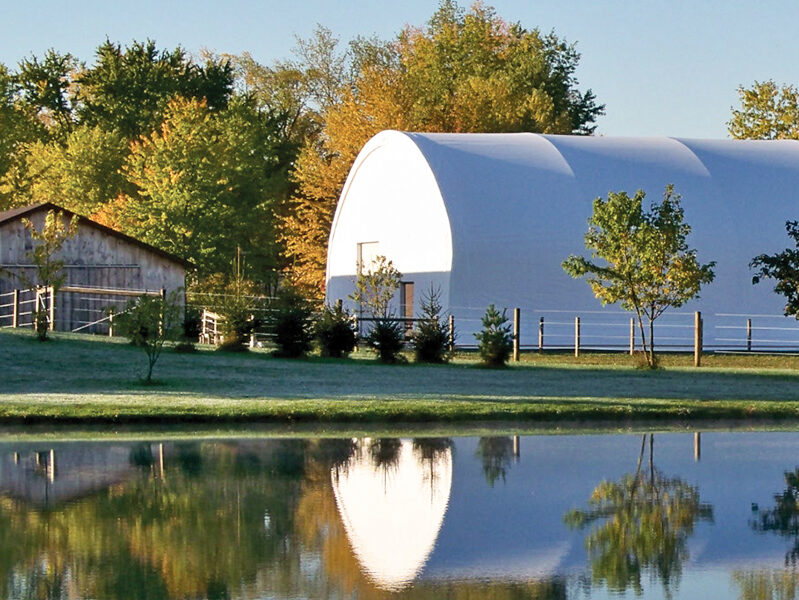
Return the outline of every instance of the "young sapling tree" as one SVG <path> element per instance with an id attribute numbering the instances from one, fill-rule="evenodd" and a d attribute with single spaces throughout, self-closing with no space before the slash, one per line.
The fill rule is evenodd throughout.
<path id="1" fill-rule="evenodd" d="M 602 264 L 583 257 L 571 255 L 562 264 L 564 270 L 574 278 L 587 276 L 587 280 L 595 296 L 604 304 L 620 303 L 625 310 L 635 312 L 647 365 L 653 369 L 656 365 L 654 346 L 654 323 L 669 307 L 678 307 L 698 296 L 701 286 L 713 281 L 715 263 L 700 264 L 696 256 L 696 250 L 689 248 L 686 239 L 692 229 L 685 222 L 679 194 L 675 193 L 672 185 L 667 185 L 662 201 L 644 209 L 643 204 L 645 193 L 639 189 L 632 198 L 625 192 L 611 192 L 606 199 L 594 199 L 592 216 L 588 219 L 589 229 L 585 236 L 585 244 L 592 257 L 602 259 Z M 644 327 L 645 319 L 648 324 L 648 337 Z"/>
<path id="2" fill-rule="evenodd" d="M 28 219 L 22 219 L 22 223 L 36 245 L 27 255 L 34 268 L 35 276 L 31 278 L 26 275 L 22 276 L 23 284 L 29 287 L 40 287 L 49 288 L 49 293 L 55 293 L 63 284 L 66 279 L 64 272 L 64 261 L 57 257 L 65 241 L 77 234 L 78 217 L 74 216 L 67 221 L 62 211 L 48 210 L 41 230 L 37 229 L 34 223 Z M 48 328 L 50 327 L 48 311 L 39 307 L 38 302 L 33 311 L 34 332 L 40 341 L 46 341 Z"/>
<path id="3" fill-rule="evenodd" d="M 128 338 L 134 345 L 142 348 L 147 357 L 147 368 L 144 384 L 151 384 L 153 369 L 161 354 L 166 341 L 177 339 L 181 332 L 181 308 L 178 302 L 178 292 L 174 291 L 165 296 L 161 295 L 157 296 L 143 295 L 128 302 L 123 312 L 117 315 L 115 319 L 121 333 Z"/>

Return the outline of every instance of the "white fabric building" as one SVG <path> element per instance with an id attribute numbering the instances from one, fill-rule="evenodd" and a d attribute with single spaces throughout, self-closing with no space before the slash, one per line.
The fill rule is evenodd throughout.
<path id="1" fill-rule="evenodd" d="M 372 138 L 357 157 L 344 187 L 333 223 L 328 251 L 327 300 L 346 300 L 353 290 L 359 260 L 367 266 L 375 255 L 385 255 L 404 275 L 393 309 L 401 317 L 418 313 L 422 294 L 432 285 L 440 291 L 443 308 L 455 315 L 460 344 L 474 344 L 472 333 L 480 328 L 479 318 L 489 304 L 522 310 L 522 344 L 536 345 L 539 318 L 545 318 L 545 346 L 572 344 L 574 316 L 580 316 L 584 346 L 626 346 L 629 339 L 629 315 L 616 306 L 603 308 L 585 281 L 572 279 L 560 267 L 568 254 L 587 254 L 583 240 L 593 200 L 612 191 L 646 191 L 648 200 L 659 201 L 668 183 L 681 195 L 686 221 L 693 229 L 688 241 L 701 262 L 716 261 L 716 281 L 704 288 L 699 299 L 664 314 L 656 331 L 656 346 L 686 346 L 692 343 L 692 312 L 703 311 L 706 347 L 743 347 L 746 342 L 746 318 L 752 318 L 754 349 L 799 344 L 795 320 L 782 318 L 783 298 L 775 294 L 769 282 L 753 285 L 749 263 L 756 254 L 777 252 L 791 245 L 783 227 L 786 220 L 799 218 L 799 141 L 688 140 L 669 138 L 619 138 L 517 134 L 426 134 L 385 131 Z"/>

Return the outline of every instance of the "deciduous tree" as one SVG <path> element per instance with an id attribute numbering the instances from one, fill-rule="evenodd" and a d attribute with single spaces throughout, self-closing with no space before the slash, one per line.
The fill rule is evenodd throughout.
<path id="1" fill-rule="evenodd" d="M 83 215 L 92 216 L 107 204 L 121 195 L 133 193 L 133 188 L 122 171 L 122 167 L 129 155 L 129 144 L 114 131 L 105 131 L 100 128 L 80 125 L 67 135 L 64 144 L 54 140 L 45 143 L 40 141 L 29 145 L 25 159 L 25 185 L 17 195 L 27 203 L 52 202 Z"/>
<path id="2" fill-rule="evenodd" d="M 611 192 L 606 200 L 601 198 L 594 199 L 592 216 L 588 219 L 589 229 L 585 236 L 585 245 L 591 252 L 592 258 L 600 258 L 604 263 L 598 263 L 584 257 L 571 255 L 563 263 L 564 270 L 574 278 L 585 277 L 596 297 L 604 304 L 620 303 L 625 310 L 634 311 L 637 318 L 644 353 L 649 367 L 655 367 L 654 340 L 654 321 L 670 307 L 679 307 L 698 295 L 702 285 L 710 283 L 714 279 L 713 262 L 702 265 L 697 260 L 696 251 L 688 247 L 686 239 L 692 229 L 684 221 L 679 195 L 674 193 L 673 186 L 668 184 L 661 202 L 644 209 L 643 204 L 645 194 L 641 189 L 632 197 L 625 192 Z M 644 329 L 644 318 L 648 323 L 648 337 Z"/>
<path id="3" fill-rule="evenodd" d="M 80 72 L 76 78 L 77 90 L 78 116 L 83 123 L 99 126 L 108 131 L 114 130 L 124 137 L 130 139 L 149 134 L 160 125 L 169 102 L 177 96 L 205 102 L 209 109 L 216 110 L 226 107 L 232 93 L 233 71 L 228 61 L 209 61 L 201 65 L 189 59 L 182 48 L 178 47 L 171 51 L 158 49 L 154 41 L 134 42 L 126 48 L 107 40 L 97 48 L 94 65 Z"/>
<path id="4" fill-rule="evenodd" d="M 116 211 L 118 220 L 131 235 L 184 258 L 197 265 L 200 276 L 225 272 L 238 247 L 242 248 L 250 270 L 262 281 L 274 273 L 277 258 L 273 230 L 273 209 L 274 187 L 284 183 L 278 173 L 284 166 L 273 144 L 272 126 L 267 114 L 263 116 L 243 102 L 220 112 L 212 112 L 203 101 L 175 99 L 167 107 L 164 122 L 159 130 L 133 144 L 131 155 L 124 169 L 128 178 L 137 188 Z"/>
<path id="5" fill-rule="evenodd" d="M 27 255 L 34 268 L 34 277 L 23 276 L 23 283 L 28 286 L 50 288 L 52 294 L 62 286 L 66 277 L 63 271 L 64 267 L 64 262 L 58 255 L 65 241 L 74 236 L 77 232 L 78 218 L 73 216 L 68 222 L 62 211 L 49 210 L 46 214 L 43 227 L 39 230 L 30 219 L 23 219 L 22 223 L 34 242 L 34 248 Z M 47 313 L 43 310 L 37 304 L 33 311 L 34 330 L 39 340 L 43 341 L 47 339 L 47 332 L 49 325 Z"/>
<path id="6" fill-rule="evenodd" d="M 574 74 L 580 56 L 573 47 L 552 34 L 546 35 L 503 21 L 492 9 L 479 4 L 464 12 L 454 1 L 444 0 L 425 28 L 406 28 L 392 43 L 360 39 L 352 43 L 348 53 L 352 76 L 346 77 L 346 70 L 331 69 L 344 80 L 328 94 L 330 101 L 323 111 L 324 126 L 320 137 L 306 144 L 298 158 L 295 176 L 299 190 L 283 230 L 290 272 L 297 283 L 311 292 L 321 294 L 328 236 L 335 206 L 348 171 L 361 147 L 372 135 L 384 129 L 427 131 L 431 132 L 532 131 L 551 133 L 590 133 L 603 110 L 591 91 L 579 92 Z M 316 42 L 320 54 L 330 56 L 330 46 Z M 325 77 L 325 89 L 331 89 L 337 77 Z"/>
<path id="7" fill-rule="evenodd" d="M 756 285 L 764 278 L 777 281 L 773 290 L 786 298 L 786 302 L 783 313 L 787 316 L 793 316 L 799 319 L 799 221 L 788 221 L 785 225 L 789 237 L 795 242 L 796 248 L 789 248 L 772 255 L 762 254 L 754 257 L 749 265 L 757 271 L 752 281 Z"/>
<path id="8" fill-rule="evenodd" d="M 799 139 L 799 90 L 791 85 L 778 86 L 772 79 L 762 82 L 756 82 L 749 88 L 739 86 L 738 93 L 741 105 L 739 109 L 733 109 L 732 117 L 728 123 L 728 132 L 734 139 Z"/>
<path id="9" fill-rule="evenodd" d="M 115 317 L 120 332 L 131 340 L 134 345 L 142 348 L 147 357 L 147 369 L 144 382 L 149 385 L 152 381 L 152 374 L 154 366 L 159 358 L 167 341 L 176 339 L 180 333 L 181 308 L 178 302 L 178 294 L 176 290 L 165 296 L 153 296 L 143 295 L 130 301 L 122 312 Z"/>

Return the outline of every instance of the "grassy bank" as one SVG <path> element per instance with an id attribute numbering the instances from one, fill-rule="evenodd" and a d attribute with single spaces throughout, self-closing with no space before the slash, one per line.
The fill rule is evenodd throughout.
<path id="1" fill-rule="evenodd" d="M 144 353 L 121 340 L 86 336 L 57 335 L 50 343 L 37 343 L 28 332 L 0 331 L 0 423 L 168 423 L 219 422 L 340 423 L 459 421 L 598 421 L 620 422 L 676 419 L 684 421 L 728 419 L 799 419 L 799 361 L 794 357 L 713 357 L 714 366 L 698 369 L 676 365 L 656 371 L 634 369 L 628 356 L 622 364 L 606 364 L 623 356 L 586 355 L 577 360 L 567 355 L 530 355 L 519 365 L 502 370 L 478 369 L 472 356 L 460 356 L 453 365 L 435 366 L 412 365 L 384 366 L 362 358 L 344 360 L 314 359 L 293 361 L 275 359 L 262 351 L 233 356 L 205 350 L 191 356 L 165 352 L 155 369 L 159 385 L 143 386 L 139 379 L 144 366 Z"/>

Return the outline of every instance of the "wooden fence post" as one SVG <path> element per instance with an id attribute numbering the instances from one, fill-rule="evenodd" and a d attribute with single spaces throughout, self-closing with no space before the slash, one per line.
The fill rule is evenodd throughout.
<path id="1" fill-rule="evenodd" d="M 36 329 L 36 318 L 37 314 L 40 309 L 41 299 L 41 289 L 38 285 L 35 289 L 35 299 L 32 310 L 31 315 L 31 322 L 34 332 Z"/>
<path id="2" fill-rule="evenodd" d="M 539 352 L 543 352 L 544 344 L 544 317 L 540 317 L 539 321 L 538 340 L 538 348 Z"/>
<path id="3" fill-rule="evenodd" d="M 53 286 L 49 286 L 48 290 L 49 304 L 49 328 L 52 332 L 54 330 L 55 318 L 55 289 Z"/>
<path id="4" fill-rule="evenodd" d="M 746 323 L 746 347 L 747 351 L 752 351 L 752 323 L 751 318 L 747 318 Z"/>
<path id="5" fill-rule="evenodd" d="M 454 315 L 450 314 L 448 318 L 448 327 L 449 325 L 448 333 L 448 346 L 449 352 L 454 352 L 455 344 L 455 320 Z"/>
<path id="6" fill-rule="evenodd" d="M 113 338 L 114 334 L 114 309 L 112 306 L 109 310 L 109 318 L 108 323 L 109 321 L 108 336 Z"/>
<path id="7" fill-rule="evenodd" d="M 576 315 L 575 320 L 574 343 L 574 356 L 579 358 L 580 354 L 580 317 Z"/>
<path id="8" fill-rule="evenodd" d="M 13 296 L 12 301 L 13 305 L 12 320 L 12 328 L 19 328 L 20 301 L 20 290 L 16 288 L 13 292 Z"/>
<path id="9" fill-rule="evenodd" d="M 163 308 L 165 305 L 167 294 L 165 288 L 161 288 L 160 293 L 160 298 L 162 302 L 162 311 L 159 320 L 159 335 L 164 335 L 163 328 Z"/>
<path id="10" fill-rule="evenodd" d="M 520 308 L 513 308 L 513 360 L 518 363 L 520 359 Z"/>
<path id="11" fill-rule="evenodd" d="M 703 346 L 703 323 L 700 310 L 695 312 L 694 335 L 694 366 L 697 367 L 701 366 L 701 358 Z"/>
<path id="12" fill-rule="evenodd" d="M 632 356 L 634 355 L 635 347 L 635 325 L 634 318 L 631 317 L 630 320 L 629 346 L 629 355 Z"/>

